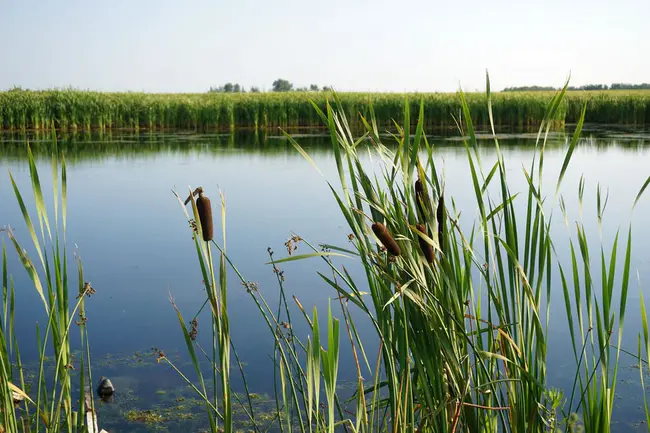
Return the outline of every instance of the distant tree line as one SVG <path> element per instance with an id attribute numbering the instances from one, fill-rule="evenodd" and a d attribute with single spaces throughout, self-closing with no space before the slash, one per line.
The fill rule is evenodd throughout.
<path id="1" fill-rule="evenodd" d="M 605 84 L 589 84 L 581 86 L 569 86 L 567 90 L 633 90 L 650 89 L 650 83 L 633 84 L 623 83 L 613 83 L 609 86 Z M 516 87 L 507 87 L 502 90 L 505 92 L 530 91 L 552 91 L 560 89 L 550 86 L 518 86 Z"/>
<path id="2" fill-rule="evenodd" d="M 331 87 L 323 86 L 322 89 L 316 84 L 312 84 L 308 87 L 299 87 L 294 90 L 294 84 L 285 79 L 277 79 L 272 84 L 272 92 L 288 92 L 292 91 L 305 92 L 315 92 L 332 90 Z M 221 86 L 215 87 L 210 87 L 208 93 L 245 93 L 246 89 L 238 83 L 233 83 L 229 82 Z M 259 87 L 253 86 L 248 90 L 252 93 L 260 92 Z"/>

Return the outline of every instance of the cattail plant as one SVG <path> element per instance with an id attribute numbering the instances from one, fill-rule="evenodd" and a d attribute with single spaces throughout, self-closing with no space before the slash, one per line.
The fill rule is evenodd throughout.
<path id="1" fill-rule="evenodd" d="M 438 224 L 438 240 L 441 252 L 444 252 L 443 247 L 443 242 L 445 230 L 445 212 L 444 199 L 444 195 L 441 193 L 436 211 L 436 216 Z"/>
<path id="2" fill-rule="evenodd" d="M 192 197 L 198 195 L 196 202 L 202 231 L 202 237 L 205 242 L 208 242 L 213 239 L 213 223 L 211 203 L 209 198 L 203 193 L 203 187 L 197 187 L 190 196 L 186 199 L 185 204 L 189 203 Z"/>
<path id="3" fill-rule="evenodd" d="M 402 253 L 399 246 L 385 226 L 381 223 L 374 222 L 372 226 L 372 229 L 374 233 L 391 255 L 398 256 Z"/>
<path id="4" fill-rule="evenodd" d="M 424 213 L 422 205 L 424 201 L 424 188 L 421 180 L 417 179 L 414 187 L 416 200 L 416 204 L 420 213 L 420 215 L 424 216 Z"/>
<path id="5" fill-rule="evenodd" d="M 420 248 L 421 248 L 422 252 L 428 263 L 433 263 L 434 259 L 434 253 L 432 245 L 422 238 L 418 236 Z M 427 230 L 425 224 L 417 224 L 416 227 L 418 231 L 427 236 L 428 236 Z"/>

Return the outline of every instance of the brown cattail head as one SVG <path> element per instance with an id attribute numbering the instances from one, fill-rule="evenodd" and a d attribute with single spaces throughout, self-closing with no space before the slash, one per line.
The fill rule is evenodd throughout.
<path id="1" fill-rule="evenodd" d="M 433 263 L 434 259 L 434 255 L 433 246 L 420 237 L 418 236 L 420 247 L 428 263 Z M 416 227 L 421 233 L 428 236 L 427 230 L 425 224 L 417 224 Z"/>
<path id="2" fill-rule="evenodd" d="M 419 178 L 415 183 L 414 187 L 415 191 L 416 204 L 420 213 L 424 218 L 425 216 L 424 211 L 422 206 L 425 202 L 424 187 L 422 182 Z"/>
<path id="3" fill-rule="evenodd" d="M 213 239 L 213 224 L 211 204 L 210 200 L 207 196 L 203 195 L 202 189 L 199 193 L 199 196 L 196 202 L 197 204 L 197 208 L 201 223 L 203 240 L 207 242 Z"/>
<path id="4" fill-rule="evenodd" d="M 401 250 L 396 242 L 383 224 L 375 222 L 372 226 L 372 230 L 386 248 L 391 255 L 398 256 L 401 254 Z"/>
<path id="5" fill-rule="evenodd" d="M 445 216 L 444 197 L 441 192 L 439 199 L 438 206 L 436 211 L 436 215 L 438 224 L 438 235 L 441 251 L 443 246 L 444 229 L 445 223 Z"/>

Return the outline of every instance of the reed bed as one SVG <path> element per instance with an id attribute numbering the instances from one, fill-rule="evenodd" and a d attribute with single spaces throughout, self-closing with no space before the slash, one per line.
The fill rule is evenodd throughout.
<path id="1" fill-rule="evenodd" d="M 239 128 L 266 129 L 323 126 L 308 100 L 312 99 L 321 110 L 325 110 L 326 99 L 332 92 L 311 92 L 228 94 L 211 93 L 193 94 L 104 93 L 89 91 L 67 90 L 27 91 L 16 89 L 0 93 L 0 129 L 13 130 L 41 130 L 53 128 L 65 130 L 81 130 L 142 129 L 231 130 Z M 404 124 L 402 105 L 406 96 L 412 101 L 411 112 L 417 112 L 420 99 L 424 104 L 424 127 L 430 130 L 437 128 L 455 128 L 457 120 L 461 120 L 461 100 L 459 93 L 400 94 L 392 93 L 340 93 L 340 109 L 345 112 L 351 127 L 357 130 L 364 129 L 358 114 L 368 118 L 370 104 L 374 107 L 376 121 L 380 127 L 393 127 L 393 121 Z M 644 125 L 650 123 L 650 91 L 575 91 L 568 94 L 550 120 L 555 128 L 577 121 L 584 101 L 589 100 L 586 121 L 592 123 Z M 492 107 L 495 126 L 501 128 L 537 128 L 545 113 L 546 102 L 553 94 L 548 92 L 501 92 L 492 94 Z M 475 128 L 486 128 L 490 125 L 485 93 L 466 93 L 465 97 Z"/>
<path id="2" fill-rule="evenodd" d="M 374 104 L 368 104 L 368 116 L 359 116 L 365 132 L 356 135 L 349 121 L 346 102 L 335 93 L 322 110 L 316 101 L 311 108 L 328 131 L 338 174 L 337 182 L 330 184 L 334 201 L 347 221 L 352 246 L 314 245 L 296 235 L 287 244 L 288 257 L 279 258 L 269 249 L 269 271 L 276 275 L 279 293 L 276 303 L 269 302 L 255 284 L 247 280 L 228 256 L 226 246 L 226 203 L 222 194 L 216 212 L 212 212 L 211 190 L 201 187 L 176 196 L 185 213 L 206 293 L 204 304 L 189 317 L 173 306 L 192 361 L 193 373 L 183 371 L 160 351 L 158 360 L 180 374 L 203 401 L 211 432 L 233 433 L 235 407 L 247 414 L 253 432 L 307 433 L 345 431 L 350 433 L 610 431 L 631 272 L 632 225 L 606 249 L 603 242 L 596 247 L 581 221 L 567 226 L 571 256 L 570 264 L 557 262 L 550 222 L 557 208 L 565 215 L 567 200 L 558 192 L 585 122 L 588 104 L 584 102 L 553 191 L 542 190 L 546 134 L 567 107 L 567 85 L 548 99 L 542 111 L 535 158 L 523 169 L 527 182 L 514 193 L 496 133 L 494 104 L 488 81 L 483 100 L 498 159 L 488 167 L 481 161 L 472 108 L 476 100 L 460 92 L 459 132 L 467 138 L 464 143 L 476 200 L 474 209 L 457 209 L 453 197 L 448 196 L 434 146 L 426 137 L 426 101 L 403 103 L 394 136 L 381 135 Z M 66 243 L 67 181 L 65 161 L 59 157 L 56 135 L 52 134 L 53 213 L 48 214 L 31 147 L 28 152 L 36 219 L 29 213 L 19 187 L 9 176 L 37 258 L 32 259 L 10 229 L 5 234 L 33 283 L 48 318 L 44 331 L 36 330 L 41 367 L 33 382 L 25 382 L 14 331 L 14 286 L 7 267 L 7 247 L 2 244 L 2 311 L 0 323 L 0 432 L 85 432 L 83 410 L 94 405 L 91 392 L 86 403 L 85 387 L 92 383 L 84 304 L 94 291 L 84 278 L 81 261 L 77 259 L 76 285 L 69 273 Z M 230 334 L 228 293 L 243 286 L 258 310 L 272 340 L 277 411 L 272 418 L 256 416 L 244 369 Z M 552 274 L 560 277 L 562 293 L 558 301 L 565 309 L 573 351 L 574 382 L 562 390 L 549 388 L 547 378 L 548 323 L 555 316 Z M 318 275 L 333 292 L 326 314 L 308 310 L 284 288 L 283 262 L 321 259 L 326 270 Z M 352 393 L 338 387 L 339 357 L 343 343 L 351 350 L 356 379 Z M 211 348 L 202 348 L 196 340 L 196 318 L 205 307 L 210 312 Z M 359 314 L 369 321 L 380 350 L 371 354 L 352 317 Z M 639 334 L 637 351 L 640 365 L 646 366 L 650 348 L 645 306 L 642 300 L 643 338 Z M 340 255 L 359 261 L 366 275 L 358 282 L 337 261 Z M 380 173 L 367 169 L 358 155 L 369 151 L 382 163 Z M 69 333 L 78 326 L 81 338 L 80 356 L 73 359 Z M 314 161 L 294 137 L 285 132 L 288 141 L 317 170 Z M 233 375 L 240 375 L 246 392 L 242 395 L 231 389 Z M 52 351 L 57 363 L 52 372 L 43 370 L 44 359 Z M 308 325 L 307 336 L 293 333 L 298 320 Z M 604 211 L 599 190 L 597 215 L 601 221 Z M 294 254 L 296 243 L 303 243 L 309 252 Z M 650 183 L 650 177 L 636 195 L 636 204 Z M 581 206 L 585 184 L 580 184 L 577 203 Z M 17 411 L 13 400 L 24 400 Z"/>

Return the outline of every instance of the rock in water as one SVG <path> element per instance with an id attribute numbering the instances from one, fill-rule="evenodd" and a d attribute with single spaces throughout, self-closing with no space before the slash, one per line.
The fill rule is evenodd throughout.
<path id="1" fill-rule="evenodd" d="M 112 396 L 115 391 L 115 389 L 111 381 L 107 378 L 102 376 L 100 380 L 100 382 L 98 386 L 97 391 L 100 397 L 107 397 Z"/>

